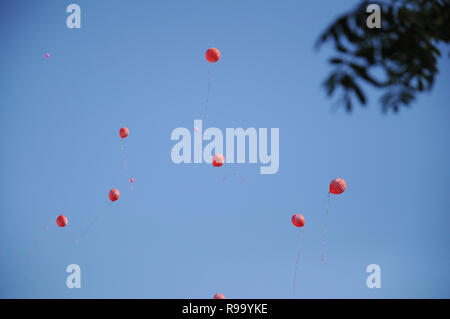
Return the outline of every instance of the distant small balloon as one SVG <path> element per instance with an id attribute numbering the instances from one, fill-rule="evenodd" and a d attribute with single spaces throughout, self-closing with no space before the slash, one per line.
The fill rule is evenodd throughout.
<path id="1" fill-rule="evenodd" d="M 109 197 L 112 202 L 113 202 L 119 199 L 120 195 L 120 193 L 118 189 L 111 189 L 109 193 Z"/>
<path id="2" fill-rule="evenodd" d="M 341 178 L 336 178 L 330 182 L 330 193 L 335 194 L 339 194 L 343 193 L 346 189 L 347 185 L 345 180 Z"/>
<path id="3" fill-rule="evenodd" d="M 209 63 L 213 63 L 217 62 L 220 58 L 221 55 L 219 50 L 216 48 L 209 48 L 206 52 L 205 57 L 206 55 L 206 58 Z"/>
<path id="4" fill-rule="evenodd" d="M 224 295 L 222 293 L 218 293 L 214 295 L 213 299 L 226 299 Z"/>
<path id="5" fill-rule="evenodd" d="M 194 132 L 199 132 L 199 128 L 198 127 L 194 127 Z"/>
<path id="6" fill-rule="evenodd" d="M 212 159 L 212 162 L 213 166 L 218 167 L 222 166 L 224 164 L 225 160 L 224 156 L 221 154 L 215 154 Z"/>
<path id="7" fill-rule="evenodd" d="M 50 56 L 49 52 L 48 54 L 47 52 L 45 55 L 46 58 L 49 58 Z"/>
<path id="8" fill-rule="evenodd" d="M 292 217 L 292 222 L 294 226 L 299 227 L 303 227 L 305 224 L 305 218 L 300 214 L 294 214 Z"/>
<path id="9" fill-rule="evenodd" d="M 130 181 L 130 183 L 134 183 L 134 178 L 131 178 Z"/>
<path id="10" fill-rule="evenodd" d="M 68 221 L 67 217 L 63 215 L 61 215 L 57 217 L 56 222 L 59 227 L 65 227 L 67 225 Z"/>
<path id="11" fill-rule="evenodd" d="M 129 134 L 129 129 L 126 127 L 122 127 L 119 132 L 120 136 L 122 139 L 127 137 Z"/>

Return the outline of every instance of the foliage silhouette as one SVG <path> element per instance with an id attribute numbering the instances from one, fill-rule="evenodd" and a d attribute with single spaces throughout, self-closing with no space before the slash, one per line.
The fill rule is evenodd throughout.
<path id="1" fill-rule="evenodd" d="M 366 24 L 367 17 L 371 14 L 366 12 L 367 6 L 373 2 L 364 1 L 354 10 L 341 16 L 324 31 L 317 42 L 317 47 L 328 41 L 333 41 L 337 55 L 328 60 L 334 68 L 324 82 L 324 86 L 329 96 L 333 95 L 339 88 L 343 90 L 339 100 L 350 112 L 353 108 L 355 98 L 364 107 L 367 103 L 367 98 L 362 88 L 363 82 L 384 92 L 380 98 L 383 112 L 390 110 L 397 112 L 401 106 L 409 106 L 419 92 L 431 91 L 436 76 L 438 72 L 437 63 L 441 53 L 438 47 L 441 43 L 450 44 L 450 0 L 392 0 L 385 2 L 376 2 L 381 7 L 381 28 L 368 28 Z"/>

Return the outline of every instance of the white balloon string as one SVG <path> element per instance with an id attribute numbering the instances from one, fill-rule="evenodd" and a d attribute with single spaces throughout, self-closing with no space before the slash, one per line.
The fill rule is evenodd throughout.
<path id="1" fill-rule="evenodd" d="M 331 194 L 329 191 L 327 202 L 325 214 L 324 226 L 322 239 L 321 252 L 321 263 L 324 264 L 325 262 L 325 246 L 326 242 L 327 224 L 328 214 L 330 201 L 331 195 Z"/>
<path id="2" fill-rule="evenodd" d="M 295 298 L 296 280 L 297 272 L 300 258 L 301 252 L 301 243 L 303 235 L 303 229 L 300 229 L 299 234 L 300 232 L 299 238 L 300 236 L 299 242 L 299 246 L 296 260 L 294 272 L 293 285 L 293 298 Z"/>

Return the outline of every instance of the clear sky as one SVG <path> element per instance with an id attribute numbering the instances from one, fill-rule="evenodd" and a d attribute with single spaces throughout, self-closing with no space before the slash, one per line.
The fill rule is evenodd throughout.
<path id="1" fill-rule="evenodd" d="M 357 1 L 75 1 L 2 1 L 0 5 L 0 123 L 2 127 L 0 173 L 0 298 L 210 298 L 219 291 L 229 298 L 291 298 L 294 267 L 299 244 L 299 232 L 290 222 L 293 213 L 302 213 L 306 220 L 297 277 L 296 298 L 450 298 L 449 210 L 448 201 L 450 116 L 449 101 L 450 63 L 445 49 L 433 92 L 420 96 L 413 106 L 398 113 L 381 114 L 376 92 L 370 91 L 368 109 L 358 108 L 350 115 L 340 108 L 335 111 L 320 84 L 331 69 L 326 60 L 332 53 L 330 45 L 317 52 L 313 46 L 319 34 L 336 16 L 352 8 Z M 223 57 L 211 67 L 211 89 L 208 125 L 220 128 L 280 128 L 280 167 L 277 175 L 259 175 L 260 164 L 229 164 L 216 170 L 222 177 L 236 172 L 246 178 L 244 184 L 235 179 L 219 182 L 210 164 L 174 164 L 170 158 L 172 130 L 180 126 L 192 129 L 194 119 L 200 119 L 207 91 L 208 72 L 204 54 L 208 47 L 219 47 Z M 347 192 L 331 198 L 325 264 L 320 264 L 320 249 L 328 186 L 334 176 L 347 179 Z M 81 5 L 81 29 L 66 28 L 66 6 L 72 2 Z M 68 264 L 80 265 L 82 289 L 67 289 L 65 271 Z M 373 263 L 381 265 L 381 289 L 368 289 L 366 267 Z M 122 125 L 131 129 L 125 142 L 128 172 L 123 167 L 118 131 Z M 108 208 L 108 192 L 113 186 L 121 190 L 121 198 Z M 72 243 L 97 215 L 98 220 L 78 244 Z M 55 218 L 62 213 L 69 218 L 68 227 L 57 228 Z M 27 267 L 26 261 L 37 237 L 40 242 Z M 133 193 L 127 178 L 135 177 Z M 49 231 L 41 232 L 50 223 Z"/>

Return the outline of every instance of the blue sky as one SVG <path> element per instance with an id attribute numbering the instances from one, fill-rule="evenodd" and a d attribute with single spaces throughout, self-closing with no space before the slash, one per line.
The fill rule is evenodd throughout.
<path id="1" fill-rule="evenodd" d="M 320 85 L 330 70 L 326 60 L 333 53 L 328 45 L 318 52 L 313 46 L 319 34 L 336 16 L 351 8 L 358 1 L 282 1 L 74 1 L 17 1 L 0 4 L 0 71 L 1 176 L 0 185 L 0 298 L 210 298 L 219 291 L 229 298 L 291 298 L 294 267 L 300 236 L 289 220 L 294 213 L 302 213 L 306 219 L 296 286 L 297 298 L 450 298 L 448 269 L 450 265 L 448 201 L 449 159 L 449 59 L 439 61 L 440 71 L 433 92 L 420 96 L 410 109 L 402 109 L 399 114 L 381 114 L 376 92 L 369 91 L 369 107 L 350 114 L 332 108 L 333 100 L 328 99 Z M 211 67 L 212 84 L 207 125 L 222 128 L 280 128 L 280 169 L 276 175 L 260 175 L 259 164 L 232 164 L 219 168 L 223 176 L 236 172 L 247 179 L 243 184 L 234 179 L 220 184 L 209 164 L 174 164 L 170 158 L 172 130 L 178 127 L 192 128 L 194 119 L 200 119 L 207 90 L 207 64 L 203 56 L 208 46 L 221 49 L 222 59 Z M 320 264 L 320 248 L 328 185 L 334 177 L 346 178 L 348 189 L 343 195 L 332 197 L 329 214 L 325 265 Z M 67 29 L 65 7 L 72 2 L 81 5 L 82 28 Z M 67 289 L 65 268 L 72 262 L 81 266 L 82 289 Z M 381 265 L 381 289 L 366 288 L 366 266 L 373 263 Z M 125 143 L 129 172 L 124 171 L 118 133 L 120 126 L 131 128 Z M 121 190 L 121 198 L 109 208 L 107 193 L 113 186 Z M 97 215 L 98 221 L 78 244 L 72 243 Z M 62 230 L 54 224 L 59 213 L 67 216 L 70 224 Z M 39 245 L 26 266 L 35 239 L 41 235 Z M 127 180 L 131 175 L 135 180 L 133 193 Z M 49 231 L 39 235 L 50 221 Z"/>

